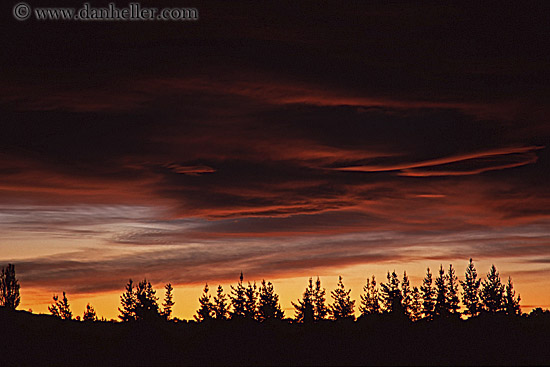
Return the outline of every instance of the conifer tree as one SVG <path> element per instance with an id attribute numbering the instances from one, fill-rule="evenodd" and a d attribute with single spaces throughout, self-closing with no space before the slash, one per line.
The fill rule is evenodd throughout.
<path id="1" fill-rule="evenodd" d="M 429 268 L 427 268 L 426 276 L 423 280 L 423 283 L 420 289 L 422 295 L 423 303 L 422 302 L 423 310 L 423 314 L 425 318 L 432 319 L 434 314 L 435 299 L 436 295 L 435 290 L 432 285 L 433 281 L 432 279 L 432 275 Z"/>
<path id="2" fill-rule="evenodd" d="M 195 320 L 200 322 L 209 321 L 213 320 L 214 311 L 214 307 L 211 301 L 211 296 L 209 293 L 209 288 L 207 282 L 204 288 L 203 293 L 199 299 L 200 306 L 197 312 L 197 315 L 194 316 Z"/>
<path id="3" fill-rule="evenodd" d="M 125 322 L 129 321 L 133 321 L 137 319 L 136 314 L 136 306 L 137 300 L 132 279 L 129 280 L 125 288 L 125 292 L 120 296 L 121 302 L 121 307 L 123 308 L 118 308 L 120 313 L 119 318 Z"/>
<path id="4" fill-rule="evenodd" d="M 231 319 L 240 318 L 244 318 L 246 310 L 246 289 L 243 284 L 243 273 L 241 272 L 240 276 L 239 281 L 236 287 L 231 286 L 231 296 L 230 294 L 232 308 L 231 315 Z"/>
<path id="5" fill-rule="evenodd" d="M 85 321 L 97 321 L 97 315 L 95 310 L 93 306 L 92 306 L 88 303 L 84 312 L 82 320 Z"/>
<path id="6" fill-rule="evenodd" d="M 135 295 L 136 302 L 135 305 L 135 311 L 136 319 L 141 320 L 152 320 L 157 318 L 161 316 L 158 303 L 158 297 L 156 297 L 156 292 L 153 288 L 150 282 L 145 279 L 143 281 L 139 282 L 136 288 Z"/>
<path id="7" fill-rule="evenodd" d="M 402 296 L 401 291 L 399 287 L 399 280 L 397 275 L 395 271 L 390 274 L 388 270 L 387 277 L 387 283 L 381 283 L 381 287 L 380 291 L 381 297 L 385 312 L 394 314 L 395 315 L 399 315 L 403 314 Z"/>
<path id="8" fill-rule="evenodd" d="M 376 286 L 376 282 L 374 274 L 371 281 L 368 277 L 366 284 L 363 288 L 364 294 L 360 296 L 361 300 L 360 309 L 361 314 L 364 315 L 379 314 L 380 310 L 378 290 Z"/>
<path id="9" fill-rule="evenodd" d="M 412 295 L 410 286 L 410 282 L 408 277 L 406 271 L 404 271 L 403 279 L 401 285 L 401 292 L 403 311 L 406 316 L 410 318 L 411 313 Z"/>
<path id="10" fill-rule="evenodd" d="M 477 272 L 473 262 L 472 258 L 470 258 L 469 263 L 466 269 L 465 276 L 465 280 L 460 282 L 463 289 L 462 294 L 462 301 L 465 307 L 464 314 L 469 316 L 474 317 L 478 315 L 480 310 L 480 299 L 479 299 L 481 279 L 477 279 Z"/>
<path id="11" fill-rule="evenodd" d="M 12 264 L 8 264 L 6 268 L 2 268 L 0 274 L 0 305 L 10 310 L 15 310 L 19 306 L 20 302 L 20 286 L 17 279 L 15 275 L 15 266 Z"/>
<path id="12" fill-rule="evenodd" d="M 312 278 L 309 278 L 309 283 L 304 292 L 301 300 L 298 300 L 298 303 L 291 302 L 295 310 L 295 318 L 298 322 L 307 323 L 312 323 L 314 320 L 314 308 L 315 310 L 314 298 L 315 290 L 314 290 Z"/>
<path id="13" fill-rule="evenodd" d="M 72 311 L 70 310 L 70 306 L 65 292 L 63 292 L 63 297 L 60 301 L 58 295 L 53 295 L 53 302 L 48 308 L 48 309 L 52 315 L 65 320 L 72 320 Z"/>
<path id="14" fill-rule="evenodd" d="M 439 273 L 435 280 L 435 288 L 436 296 L 434 308 L 434 315 L 439 316 L 448 316 L 449 310 L 447 303 L 447 279 L 444 270 L 441 264 L 440 266 Z"/>
<path id="15" fill-rule="evenodd" d="M 266 283 L 263 279 L 259 291 L 258 320 L 262 322 L 267 320 L 282 319 L 284 315 L 279 303 L 279 297 L 274 291 L 273 285 L 270 281 Z"/>
<path id="16" fill-rule="evenodd" d="M 229 315 L 229 305 L 227 302 L 227 296 L 223 293 L 223 289 L 220 284 L 217 289 L 217 292 L 213 302 L 214 306 L 214 313 L 216 320 L 226 320 Z"/>
<path id="17" fill-rule="evenodd" d="M 175 303 L 173 300 L 173 288 L 170 282 L 165 285 L 165 291 L 166 289 L 164 301 L 162 305 L 163 307 L 162 316 L 167 320 L 169 320 L 171 316 L 172 312 L 172 307 L 173 307 Z"/>
<path id="18" fill-rule="evenodd" d="M 460 307 L 459 305 L 458 286 L 458 279 L 456 275 L 455 276 L 455 271 L 451 263 L 447 275 L 447 298 L 446 303 L 450 314 L 457 315 Z"/>
<path id="19" fill-rule="evenodd" d="M 490 313 L 496 313 L 500 312 L 504 310 L 504 287 L 501 282 L 500 278 L 499 273 L 493 264 L 487 276 L 487 280 L 482 281 L 482 287 L 480 293 L 480 297 L 484 310 Z"/>
<path id="20" fill-rule="evenodd" d="M 314 320 L 317 321 L 325 319 L 329 311 L 326 305 L 325 295 L 326 293 L 325 289 L 321 287 L 321 282 L 318 276 L 315 285 L 315 289 L 313 294 L 314 312 Z"/>
<path id="21" fill-rule="evenodd" d="M 354 319 L 354 307 L 355 301 L 351 299 L 350 294 L 351 290 L 346 290 L 342 281 L 342 277 L 339 275 L 339 281 L 336 289 L 330 293 L 334 301 L 330 308 L 330 312 L 334 320 L 349 319 Z"/>
<path id="22" fill-rule="evenodd" d="M 510 276 L 508 282 L 505 287 L 504 306 L 507 315 L 513 316 L 521 314 L 520 302 L 521 298 L 520 295 L 515 296 L 516 292 L 513 288 L 513 284 Z"/>
<path id="23" fill-rule="evenodd" d="M 414 286 L 411 295 L 411 303 L 410 308 L 409 317 L 411 321 L 416 321 L 422 318 L 422 297 L 418 288 L 418 287 Z"/>
<path id="24" fill-rule="evenodd" d="M 257 287 L 255 281 L 252 285 L 249 281 L 248 285 L 245 291 L 245 308 L 244 317 L 248 319 L 257 319 L 257 302 L 258 296 Z"/>

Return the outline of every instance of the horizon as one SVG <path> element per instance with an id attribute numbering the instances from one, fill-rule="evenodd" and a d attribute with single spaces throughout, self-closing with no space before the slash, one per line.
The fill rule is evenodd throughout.
<path id="1" fill-rule="evenodd" d="M 222 285 L 224 292 L 228 297 L 231 293 L 231 286 L 235 286 L 237 282 L 226 282 L 222 284 L 205 282 L 190 285 L 174 287 L 174 303 L 172 317 L 182 320 L 194 320 L 199 307 L 199 298 L 202 294 L 206 283 L 209 287 L 211 296 L 215 296 L 215 291 L 218 285 Z M 71 294 L 66 294 L 75 318 L 84 312 L 87 304 L 91 304 L 95 309 L 99 318 L 103 317 L 108 320 L 120 321 L 120 297 L 124 291 L 122 287 L 120 292 L 113 291 L 106 294 L 92 295 L 91 298 L 84 295 L 78 295 L 74 303 Z M 295 278 L 279 279 L 275 282 L 268 279 L 264 280 L 273 282 L 275 289 L 275 293 L 279 295 L 281 308 L 284 312 L 284 317 L 294 319 L 296 310 L 292 303 L 301 300 L 309 278 L 293 277 Z M 357 279 L 352 278 L 351 282 L 342 277 L 346 289 L 351 291 L 351 299 L 355 301 L 354 313 L 356 318 L 361 315 L 359 308 L 361 301 L 360 295 L 366 294 L 363 287 L 366 283 L 360 284 Z M 34 309 L 26 306 L 23 295 L 19 309 L 28 311 L 37 314 L 50 314 L 48 308 L 52 303 L 52 294 L 48 299 L 44 293 L 39 297 L 44 301 L 36 305 Z M 531 310 L 538 308 L 547 309 L 546 305 L 540 305 L 524 304 L 523 297 L 512 277 L 513 285 L 516 295 L 521 297 L 520 307 L 522 313 L 528 314 Z M 331 291 L 335 289 L 339 275 L 325 276 L 335 282 L 333 287 L 327 286 L 324 280 L 320 277 L 322 288 L 326 289 L 326 302 L 328 307 L 332 302 Z M 409 273 L 406 269 L 411 289 L 415 287 L 419 288 L 425 275 L 419 276 Z M 159 306 L 164 298 L 164 285 L 170 282 L 154 284 Z M 463 313 L 465 309 L 462 300 L 462 286 L 459 285 L 459 312 Z M 245 274 L 243 284 L 254 283 L 258 286 L 264 278 L 258 279 L 247 279 Z M 386 276 L 380 277 L 372 273 L 368 278 L 375 276 L 379 288 L 381 283 L 387 283 Z M 487 272 L 480 271 L 474 260 L 478 275 L 478 279 L 486 280 Z M 497 266 L 502 284 L 506 284 L 509 275 L 501 272 Z M 458 272 L 454 264 L 452 264 L 460 283 L 464 278 L 464 273 Z M 434 280 L 439 268 L 429 267 Z M 396 271 L 401 283 L 403 272 Z M 137 282 L 146 278 L 136 278 L 132 281 Z M 448 268 L 444 266 L 445 274 L 449 273 Z M 355 284 L 357 288 L 350 287 L 349 284 Z M 279 288 L 283 289 L 283 297 L 279 291 Z M 23 286 L 20 294 L 25 295 Z M 300 282 L 304 284 L 299 292 Z M 54 294 L 61 295 L 63 290 Z M 288 298 L 289 294 L 297 296 Z M 312 276 L 314 281 L 318 276 Z M 111 308 L 114 303 L 115 309 Z M 115 299 L 119 301 L 117 305 Z"/>
<path id="2" fill-rule="evenodd" d="M 356 301 L 368 276 L 383 282 L 387 271 L 406 272 L 417 287 L 429 266 L 433 272 L 452 263 L 460 280 L 471 256 L 481 279 L 495 263 L 503 281 L 511 276 L 524 312 L 537 307 L 550 308 L 550 151 L 548 43 L 550 32 L 546 4 L 530 7 L 502 5 L 497 16 L 488 4 L 445 6 L 428 4 L 378 5 L 293 4 L 290 9 L 276 3 L 262 4 L 195 1 L 198 19 L 186 21 L 93 21 L 17 20 L 11 8 L 7 12 L 0 82 L 0 267 L 13 262 L 21 284 L 21 310 L 46 311 L 53 295 L 66 292 L 77 316 L 89 301 L 101 316 L 115 319 L 126 280 L 148 278 L 162 300 L 165 282 L 175 286 L 175 316 L 191 319 L 204 284 L 223 285 L 227 294 L 242 270 L 246 281 L 272 281 L 287 317 L 293 315 L 290 302 L 300 299 L 309 277 L 320 277 L 329 302 L 339 274 Z M 156 1 L 141 1 L 143 7 L 160 5 Z"/>

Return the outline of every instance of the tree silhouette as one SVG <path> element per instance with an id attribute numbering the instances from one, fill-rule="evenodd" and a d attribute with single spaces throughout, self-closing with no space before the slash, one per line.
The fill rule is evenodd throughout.
<path id="1" fill-rule="evenodd" d="M 469 263 L 466 269 L 465 276 L 465 280 L 460 282 L 463 289 L 462 294 L 462 301 L 466 309 L 465 308 L 464 314 L 472 317 L 478 315 L 480 310 L 480 299 L 479 299 L 481 279 L 477 279 L 477 272 L 473 262 L 472 258 L 470 258 Z"/>
<path id="2" fill-rule="evenodd" d="M 252 285 L 249 281 L 248 285 L 245 291 L 244 313 L 244 317 L 248 319 L 257 319 L 257 302 L 258 294 L 256 285 L 255 281 Z"/>
<path id="3" fill-rule="evenodd" d="M 449 312 L 449 308 L 447 302 L 447 277 L 441 264 L 440 266 L 439 273 L 435 280 L 435 288 L 436 296 L 434 308 L 434 316 L 447 316 Z"/>
<path id="4" fill-rule="evenodd" d="M 325 295 L 326 293 L 325 289 L 321 287 L 321 282 L 318 276 L 315 283 L 315 287 L 313 295 L 314 313 L 313 312 L 314 321 L 318 321 L 326 318 L 327 314 L 329 313 L 329 309 L 326 305 Z"/>
<path id="5" fill-rule="evenodd" d="M 72 311 L 70 310 L 70 306 L 65 292 L 63 292 L 63 297 L 60 301 L 58 295 L 53 295 L 53 303 L 47 308 L 53 316 L 66 320 L 72 320 Z"/>
<path id="6" fill-rule="evenodd" d="M 416 321 L 422 318 L 422 297 L 418 287 L 414 286 L 411 295 L 411 302 L 409 311 L 409 315 L 408 315 L 411 321 Z"/>
<path id="7" fill-rule="evenodd" d="M 429 268 L 427 268 L 426 276 L 423 280 L 423 283 L 420 289 L 422 296 L 423 302 L 422 304 L 424 317 L 431 319 L 433 318 L 435 302 L 436 295 L 435 290 L 432 285 L 433 281 L 432 279 L 432 275 Z"/>
<path id="8" fill-rule="evenodd" d="M 244 318 L 245 316 L 246 304 L 245 306 L 246 300 L 246 289 L 243 285 L 243 273 L 241 272 L 240 276 L 239 281 L 236 287 L 231 286 L 231 296 L 230 294 L 232 308 L 231 315 L 231 319 L 240 318 Z"/>
<path id="9" fill-rule="evenodd" d="M 213 319 L 214 311 L 214 306 L 211 300 L 211 296 L 209 293 L 209 288 L 207 282 L 204 288 L 203 293 L 199 299 L 200 306 L 197 312 L 197 315 L 194 316 L 195 320 L 200 322 L 209 321 Z"/>
<path id="10" fill-rule="evenodd" d="M 56 317 L 61 318 L 61 315 L 60 310 L 58 305 L 60 301 L 58 295 L 54 294 L 52 298 L 53 298 L 53 300 L 52 304 L 48 306 L 48 309 L 52 315 Z"/>
<path id="11" fill-rule="evenodd" d="M 217 289 L 217 292 L 213 302 L 214 308 L 214 313 L 216 320 L 226 320 L 229 315 L 229 305 L 227 302 L 227 296 L 223 293 L 223 289 L 220 284 Z"/>
<path id="12" fill-rule="evenodd" d="M 399 315 L 403 314 L 402 297 L 401 291 L 399 285 L 400 282 L 396 273 L 394 269 L 390 276 L 389 270 L 387 273 L 387 283 L 381 283 L 380 293 L 385 312 L 390 313 L 395 315 Z"/>
<path id="13" fill-rule="evenodd" d="M 95 310 L 93 306 L 92 306 L 88 303 L 84 312 L 82 320 L 85 321 L 97 321 L 97 315 Z"/>
<path id="14" fill-rule="evenodd" d="M 455 276 L 455 271 L 451 263 L 447 275 L 447 297 L 446 302 L 448 309 L 449 313 L 454 315 L 458 315 L 458 311 L 460 307 L 459 303 L 458 288 L 458 279 L 456 275 Z"/>
<path id="15" fill-rule="evenodd" d="M 20 286 L 17 279 L 15 275 L 15 266 L 12 264 L 8 264 L 6 268 L 2 268 L 0 274 L 0 305 L 4 306 L 7 309 L 11 310 L 15 310 L 19 306 L 20 302 Z"/>
<path id="16" fill-rule="evenodd" d="M 330 312 L 334 320 L 349 319 L 354 319 L 354 307 L 355 301 L 351 299 L 350 294 L 351 290 L 346 290 L 342 281 L 342 277 L 339 275 L 339 281 L 336 289 L 330 293 L 334 301 L 330 307 Z"/>
<path id="17" fill-rule="evenodd" d="M 284 315 L 279 303 L 279 297 L 274 291 L 273 285 L 270 281 L 266 283 L 263 279 L 259 291 L 258 318 L 259 321 L 263 321 L 275 319 L 282 319 Z"/>
<path id="18" fill-rule="evenodd" d="M 487 276 L 487 280 L 482 281 L 482 285 L 480 293 L 480 297 L 482 305 L 484 310 L 490 313 L 497 313 L 504 310 L 504 287 L 501 282 L 500 278 L 499 273 L 493 264 Z"/>
<path id="19" fill-rule="evenodd" d="M 139 283 L 135 288 L 132 279 L 129 279 L 124 292 L 121 296 L 121 306 L 123 307 L 118 309 L 120 313 L 119 318 L 123 321 L 148 320 L 152 320 L 161 317 L 161 315 L 157 301 L 156 292 L 153 288 L 150 282 L 145 279 Z"/>
<path id="20" fill-rule="evenodd" d="M 156 319 L 161 316 L 158 303 L 158 297 L 156 297 L 156 292 L 153 288 L 150 282 L 145 279 L 143 281 L 139 282 L 136 288 L 136 309 L 135 307 L 136 318 L 139 320 L 151 320 Z"/>
<path id="21" fill-rule="evenodd" d="M 518 294 L 517 298 L 515 295 L 515 291 L 513 288 L 513 284 L 510 276 L 507 283 L 505 287 L 504 306 L 507 315 L 513 316 L 521 314 L 520 302 L 521 298 Z"/>
<path id="22" fill-rule="evenodd" d="M 169 320 L 171 316 L 172 312 L 172 307 L 173 307 L 175 303 L 173 300 L 173 288 L 170 282 L 165 285 L 165 291 L 166 289 L 164 301 L 162 305 L 163 307 L 162 316 L 167 320 Z"/>
<path id="23" fill-rule="evenodd" d="M 132 279 L 129 280 L 125 288 L 125 292 L 120 296 L 122 308 L 118 308 L 120 313 L 119 318 L 125 322 L 129 321 L 133 321 L 137 319 L 136 313 L 137 299 Z"/>
<path id="24" fill-rule="evenodd" d="M 546 309 L 544 311 L 541 307 L 537 307 L 533 309 L 532 309 L 528 316 L 530 318 L 537 318 L 550 317 L 550 310 Z"/>
<path id="25" fill-rule="evenodd" d="M 315 310 L 314 298 L 315 290 L 314 290 L 312 278 L 309 278 L 309 282 L 304 292 L 301 300 L 298 300 L 298 303 L 291 302 L 295 309 L 295 318 L 298 322 L 307 323 L 312 323 L 314 320 L 314 308 Z"/>
<path id="26" fill-rule="evenodd" d="M 360 306 L 360 311 L 362 315 L 367 315 L 376 314 L 380 313 L 379 297 L 374 274 L 371 281 L 368 277 L 366 283 L 366 284 L 363 288 L 364 293 L 360 297 L 361 301 Z"/>
<path id="27" fill-rule="evenodd" d="M 403 279 L 401 285 L 401 289 L 402 303 L 403 311 L 406 316 L 410 318 L 411 313 L 412 295 L 409 278 L 408 277 L 406 271 L 404 271 Z"/>

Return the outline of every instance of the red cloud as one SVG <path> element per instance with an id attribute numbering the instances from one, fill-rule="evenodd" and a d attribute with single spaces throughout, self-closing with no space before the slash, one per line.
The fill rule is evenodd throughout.
<path id="1" fill-rule="evenodd" d="M 339 167 L 329 169 L 341 171 L 370 172 L 400 171 L 399 175 L 421 177 L 430 176 L 443 176 L 466 175 L 471 175 L 493 170 L 497 170 L 516 167 L 537 162 L 536 150 L 544 149 L 546 146 L 528 146 L 526 147 L 514 147 L 491 150 L 483 152 L 467 154 L 441 158 L 413 163 L 405 163 L 390 165 L 370 165 Z M 458 171 L 439 169 L 436 167 L 459 162 L 471 161 L 482 158 L 499 158 L 506 160 L 510 155 L 516 155 L 511 158 L 520 161 L 508 163 L 491 162 L 488 166 L 472 170 Z M 415 170 L 424 167 L 435 167 L 435 170 L 429 171 Z"/>

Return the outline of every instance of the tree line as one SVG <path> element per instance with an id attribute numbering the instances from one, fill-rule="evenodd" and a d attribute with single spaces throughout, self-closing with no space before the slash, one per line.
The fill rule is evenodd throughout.
<path id="1" fill-rule="evenodd" d="M 484 279 L 479 278 L 471 258 L 465 272 L 464 281 L 459 281 L 452 264 L 445 270 L 441 264 L 436 277 L 428 267 L 420 287 L 411 286 L 406 270 L 400 278 L 396 272 L 387 272 L 386 281 L 378 284 L 374 275 L 366 280 L 358 307 L 361 317 L 384 315 L 406 318 L 412 321 L 454 317 L 475 317 L 483 313 L 492 314 L 521 315 L 520 296 L 515 293 L 511 277 L 504 285 L 496 268 L 493 264 Z M 272 283 L 263 279 L 258 287 L 255 282 L 244 284 L 244 277 L 241 271 L 238 283 L 230 286 L 230 293 L 226 294 L 219 284 L 214 295 L 210 294 L 208 283 L 204 287 L 194 319 L 198 322 L 207 322 L 213 320 L 255 320 L 261 322 L 272 320 L 283 320 L 285 316 Z M 311 323 L 323 320 L 355 320 L 355 301 L 350 298 L 351 289 L 346 289 L 340 275 L 337 287 L 330 294 L 332 302 L 328 304 L 325 290 L 322 286 L 319 277 L 314 281 L 310 278 L 301 299 L 291 303 L 295 309 L 294 322 Z M 174 303 L 173 288 L 170 283 L 166 284 L 164 298 L 161 304 L 151 283 L 145 279 L 136 284 L 130 279 L 126 285 L 124 293 L 120 296 L 119 319 L 123 322 L 142 320 L 171 320 Z M 9 264 L 0 272 L 0 305 L 10 309 L 16 309 L 20 302 L 19 285 L 13 264 Z M 60 297 L 54 293 L 52 303 L 48 308 L 52 315 L 62 319 L 74 319 L 66 293 Z M 77 320 L 98 321 L 95 308 L 88 303 L 82 317 L 76 316 Z M 537 309 L 531 313 L 548 312 Z"/>

